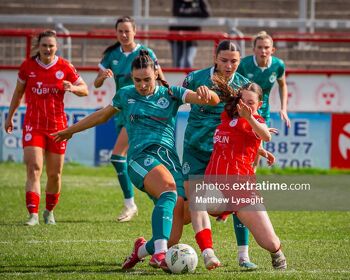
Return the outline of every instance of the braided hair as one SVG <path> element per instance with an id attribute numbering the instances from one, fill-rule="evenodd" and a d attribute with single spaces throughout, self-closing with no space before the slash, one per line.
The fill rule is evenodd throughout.
<path id="1" fill-rule="evenodd" d="M 153 60 L 150 56 L 148 51 L 143 49 L 139 51 L 139 55 L 133 60 L 131 68 L 133 69 L 131 70 L 137 69 L 141 69 L 145 68 L 150 67 L 154 70 L 156 70 L 155 64 Z M 176 97 L 174 96 L 172 91 L 169 85 L 165 80 L 161 79 L 159 75 L 158 74 L 157 79 L 163 86 L 165 86 L 168 90 L 168 94 L 174 99 L 176 99 Z"/>

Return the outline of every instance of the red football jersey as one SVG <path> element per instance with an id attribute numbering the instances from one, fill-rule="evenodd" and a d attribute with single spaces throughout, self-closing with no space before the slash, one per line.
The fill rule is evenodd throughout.
<path id="1" fill-rule="evenodd" d="M 63 81 L 65 80 L 69 81 L 73 84 L 76 84 L 80 78 L 74 67 L 67 61 L 62 58 L 56 56 L 53 62 L 47 65 L 41 62 L 39 58 L 33 59 L 31 58 L 24 61 L 20 67 L 18 75 L 18 81 L 25 84 L 25 98 L 27 107 L 24 124 L 35 129 L 46 130 L 60 130 L 66 128 L 67 124 L 66 115 L 64 111 L 64 96 Z"/>
<path id="2" fill-rule="evenodd" d="M 214 135 L 214 148 L 208 165 L 205 172 L 206 175 L 251 175 L 255 173 L 252 166 L 258 151 L 261 141 L 259 137 L 252 129 L 251 125 L 243 118 L 237 118 L 231 119 L 225 111 L 221 115 L 221 123 L 217 128 Z M 258 122 L 264 123 L 264 119 L 258 115 L 254 115 L 254 118 L 258 120 Z"/>

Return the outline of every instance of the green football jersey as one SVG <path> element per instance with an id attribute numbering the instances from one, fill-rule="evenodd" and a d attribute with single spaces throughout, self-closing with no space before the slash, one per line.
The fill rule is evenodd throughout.
<path id="1" fill-rule="evenodd" d="M 224 104 L 222 102 L 215 106 L 191 104 L 191 108 L 185 133 L 184 140 L 184 148 L 191 148 L 199 151 L 211 153 L 213 149 L 213 137 L 215 129 L 220 123 L 220 117 L 224 108 Z M 213 86 L 212 77 L 214 73 L 214 67 L 210 67 L 192 72 L 185 78 L 183 85 L 186 88 L 196 91 L 198 87 L 205 85 L 210 88 Z M 228 84 L 233 88 L 238 88 L 249 82 L 250 80 L 235 72 Z M 218 95 L 220 95 L 220 91 L 216 91 Z"/>
<path id="2" fill-rule="evenodd" d="M 131 66 L 134 59 L 139 55 L 139 51 L 143 49 L 148 51 L 150 56 L 155 63 L 156 67 L 158 66 L 158 62 L 156 56 L 152 50 L 140 44 L 136 44 L 138 45 L 133 49 L 133 51 L 128 53 L 123 51 L 121 46 L 114 49 L 106 54 L 101 61 L 98 67 L 103 70 L 107 69 L 111 69 L 114 74 L 114 78 L 116 86 L 116 91 L 125 86 L 132 85 L 133 83 L 131 76 Z"/>
<path id="3" fill-rule="evenodd" d="M 175 127 L 176 117 L 179 106 L 185 103 L 186 89 L 182 87 L 171 86 L 173 96 L 169 95 L 167 87 L 157 85 L 153 95 L 143 96 L 136 91 L 135 86 L 128 86 L 120 89 L 114 97 L 112 102 L 112 106 L 122 111 L 127 120 L 125 125 L 129 139 L 128 159 L 132 159 L 134 154 L 136 155 L 151 145 L 155 144 L 160 145 L 166 148 L 173 149 L 176 154 L 175 143 Z"/>
<path id="4" fill-rule="evenodd" d="M 269 96 L 272 88 L 277 79 L 281 79 L 285 72 L 285 67 L 284 62 L 280 59 L 276 57 L 272 56 L 267 68 L 262 68 L 258 66 L 256 59 L 254 55 L 248 56 L 242 59 L 238 68 L 237 71 L 239 73 L 256 83 L 262 88 L 263 92 L 263 104 L 259 111 L 260 115 L 265 118 L 266 122 L 270 119 L 270 115 Z"/>

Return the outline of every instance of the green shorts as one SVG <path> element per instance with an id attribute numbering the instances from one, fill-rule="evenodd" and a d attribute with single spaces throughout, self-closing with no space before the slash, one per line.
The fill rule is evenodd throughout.
<path id="1" fill-rule="evenodd" d="M 178 196 L 180 196 L 186 199 L 183 183 L 183 177 L 181 169 L 181 165 L 178 157 L 176 152 L 158 145 L 151 145 L 144 150 L 140 153 L 134 156 L 132 156 L 129 162 L 128 169 L 129 176 L 132 182 L 139 190 L 144 191 L 144 179 L 147 174 L 155 167 L 161 164 L 165 166 L 169 171 L 172 175 L 176 184 L 177 192 Z"/>
<path id="2" fill-rule="evenodd" d="M 197 150 L 193 149 L 189 147 L 184 147 L 183 154 L 183 159 L 182 170 L 183 176 L 185 181 L 188 181 L 190 175 L 204 175 L 205 171 L 210 159 L 211 153 L 212 152 L 201 152 Z"/>

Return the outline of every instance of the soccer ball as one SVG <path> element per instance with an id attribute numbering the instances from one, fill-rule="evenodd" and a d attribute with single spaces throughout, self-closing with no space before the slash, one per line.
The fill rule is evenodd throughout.
<path id="1" fill-rule="evenodd" d="M 197 266 L 198 262 L 198 257 L 194 249 L 190 246 L 186 244 L 176 244 L 169 249 L 166 254 L 166 262 L 171 272 L 175 274 L 179 274 L 192 273 L 194 272 Z"/>

